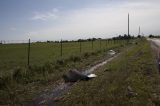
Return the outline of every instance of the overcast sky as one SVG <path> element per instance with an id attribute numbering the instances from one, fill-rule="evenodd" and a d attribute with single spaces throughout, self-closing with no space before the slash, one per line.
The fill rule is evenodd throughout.
<path id="1" fill-rule="evenodd" d="M 160 0 L 0 0 L 0 40 L 25 40 L 29 38 L 36 40 L 58 40 L 63 39 L 67 40 L 83 38 L 87 38 L 98 37 L 107 38 L 127 33 L 127 16 L 130 12 L 130 31 L 131 35 L 138 35 L 138 27 L 141 26 L 141 32 L 146 35 L 151 34 L 160 34 Z"/>

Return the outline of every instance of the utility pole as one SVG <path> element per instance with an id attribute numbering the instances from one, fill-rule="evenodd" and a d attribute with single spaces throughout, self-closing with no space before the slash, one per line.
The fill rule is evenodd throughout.
<path id="1" fill-rule="evenodd" d="M 140 35 L 141 31 L 141 30 L 139 25 L 139 30 L 138 35 Z"/>
<path id="2" fill-rule="evenodd" d="M 127 45 L 129 42 L 129 38 L 130 40 L 129 36 L 130 36 L 129 27 L 130 29 L 129 22 L 129 12 L 128 14 L 128 36 Z"/>
<path id="3" fill-rule="evenodd" d="M 128 37 L 129 35 L 129 12 L 128 14 Z"/>

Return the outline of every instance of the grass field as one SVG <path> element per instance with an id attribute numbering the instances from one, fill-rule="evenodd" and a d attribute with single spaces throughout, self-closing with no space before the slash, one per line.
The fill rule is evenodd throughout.
<path id="1" fill-rule="evenodd" d="M 138 43 L 130 43 L 126 45 L 126 41 L 113 42 L 107 43 L 107 47 L 105 41 L 101 41 L 101 48 L 99 41 L 95 41 L 92 49 L 92 42 L 82 42 L 82 52 L 80 53 L 79 43 L 75 42 L 63 43 L 63 57 L 60 56 L 60 43 L 31 43 L 31 66 L 29 69 L 26 67 L 27 59 L 27 44 L 16 44 L 0 45 L 1 49 L 0 55 L 2 59 L 0 60 L 1 64 L 0 91 L 0 105 L 22 105 L 24 102 L 32 100 L 35 97 L 42 92 L 48 90 L 53 89 L 55 84 L 61 82 L 62 75 L 71 69 L 75 69 L 82 70 L 88 67 L 105 58 L 109 58 L 106 52 L 111 49 L 115 50 L 117 52 L 122 52 L 119 56 L 107 64 L 101 67 L 94 72 L 99 76 L 92 80 L 86 82 L 82 81 L 75 83 L 67 94 L 63 95 L 58 103 L 59 105 L 74 106 L 95 106 L 99 105 L 104 106 L 109 105 L 128 106 L 133 105 L 137 106 L 148 105 L 153 105 L 157 106 L 160 105 L 160 79 L 153 54 L 148 41 L 144 39 L 137 39 L 129 41 Z"/>
<path id="2" fill-rule="evenodd" d="M 108 64 L 100 68 L 95 73 L 99 76 L 98 77 L 92 80 L 86 82 L 82 81 L 75 84 L 68 93 L 64 95 L 62 98 L 59 105 L 68 106 L 159 106 L 160 104 L 160 79 L 155 59 L 148 41 L 144 39 L 145 40 L 141 40 L 138 44 L 131 47 L 125 50 L 120 56 L 116 58 Z"/>
<path id="3" fill-rule="evenodd" d="M 27 66 L 28 54 L 28 44 L 3 44 L 5 45 L 0 45 L 0 71 L 9 70 L 21 66 L 21 67 L 25 67 Z M 61 58 L 61 44 L 59 43 L 31 43 L 30 58 L 30 65 L 42 65 L 47 62 L 50 61 L 55 61 L 60 58 Z M 81 45 L 81 53 L 90 52 L 96 51 L 101 49 L 102 50 L 107 48 L 108 47 L 114 46 L 118 44 L 116 43 L 115 45 L 113 41 L 107 42 L 107 46 L 106 44 L 106 41 L 102 40 L 98 40 L 93 42 L 93 49 L 92 46 L 92 42 L 90 41 L 82 42 Z M 66 58 L 72 55 L 79 55 L 80 53 L 80 43 L 78 42 L 69 42 L 67 43 L 63 43 L 62 46 L 62 57 L 65 58 Z"/>
<path id="4" fill-rule="evenodd" d="M 60 53 L 60 44 L 58 43 L 32 43 L 31 46 L 31 65 L 30 69 L 26 68 L 27 54 L 27 44 L 16 44 L 0 45 L 0 51 L 4 52 L 0 52 L 1 60 L 0 59 L 1 66 L 0 89 L 0 104 L 5 105 L 15 105 L 20 104 L 24 101 L 27 101 L 32 99 L 38 94 L 49 87 L 57 81 L 61 79 L 63 74 L 71 69 L 82 69 L 95 63 L 95 62 L 100 60 L 106 58 L 107 51 L 110 49 L 114 49 L 116 52 L 121 51 L 124 46 L 125 42 L 122 40 L 123 41 L 116 42 L 114 43 L 113 41 L 106 44 L 106 42 L 105 41 L 101 41 L 101 48 L 100 45 L 100 41 L 96 41 L 95 40 L 94 45 L 92 50 L 92 43 L 90 42 L 82 42 L 82 51 L 80 54 L 79 47 L 79 43 L 75 42 L 69 43 L 64 43 L 63 46 L 63 55 L 61 58 Z"/>

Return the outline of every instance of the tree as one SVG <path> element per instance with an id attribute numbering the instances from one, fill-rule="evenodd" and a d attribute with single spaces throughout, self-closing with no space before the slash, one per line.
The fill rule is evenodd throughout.
<path id="1" fill-rule="evenodd" d="M 139 35 L 138 34 L 137 38 L 141 38 L 143 36 Z"/>
<path id="2" fill-rule="evenodd" d="M 149 37 L 150 38 L 154 38 L 154 35 L 150 34 Z"/>

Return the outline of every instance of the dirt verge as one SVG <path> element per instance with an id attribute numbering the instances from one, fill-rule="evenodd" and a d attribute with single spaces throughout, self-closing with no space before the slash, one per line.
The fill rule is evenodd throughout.
<path id="1" fill-rule="evenodd" d="M 154 53 L 155 53 L 157 64 L 159 71 L 160 74 L 160 40 L 157 39 L 155 40 L 156 39 L 152 40 L 151 38 L 150 43 L 151 41 L 151 46 L 152 48 Z"/>

